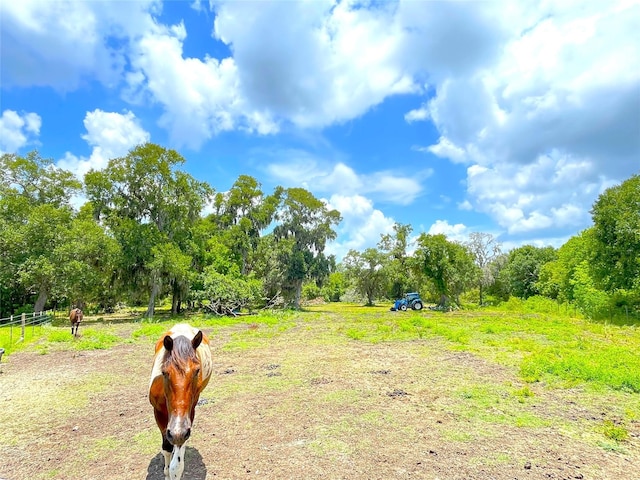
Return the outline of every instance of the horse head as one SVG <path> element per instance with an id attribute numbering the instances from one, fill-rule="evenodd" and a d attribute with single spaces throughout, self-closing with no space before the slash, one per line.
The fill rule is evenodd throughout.
<path id="1" fill-rule="evenodd" d="M 202 386 L 201 363 L 196 351 L 203 338 L 202 332 L 198 331 L 191 341 L 186 337 L 181 335 L 174 338 L 168 335 L 164 337 L 163 344 L 166 351 L 165 358 L 162 365 L 163 385 L 168 415 L 168 422 L 166 432 L 166 439 L 175 446 L 182 446 L 190 436 L 195 409 Z"/>

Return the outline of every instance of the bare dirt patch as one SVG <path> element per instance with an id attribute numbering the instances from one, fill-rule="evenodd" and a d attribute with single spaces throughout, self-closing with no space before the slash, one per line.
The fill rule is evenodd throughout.
<path id="1" fill-rule="evenodd" d="M 451 351 L 437 338 L 405 342 L 365 343 L 336 334 L 330 320 L 322 319 L 285 328 L 240 325 L 211 331 L 215 373 L 197 410 L 194 432 L 187 449 L 185 479 L 275 479 L 591 479 L 640 479 L 638 425 L 631 426 L 633 435 L 617 449 L 604 449 L 594 441 L 604 405 L 586 406 L 579 392 L 558 391 L 534 385 L 535 396 L 522 400 L 512 394 L 523 386 L 514 371 L 465 352 Z M 72 479 L 132 479 L 163 480 L 159 436 L 146 395 L 154 340 L 144 338 L 106 350 L 82 352 L 54 351 L 45 355 L 29 352 L 13 354 L 0 373 L 1 454 L 0 478 L 9 480 Z M 122 325 L 123 336 L 131 333 L 131 326 Z"/>

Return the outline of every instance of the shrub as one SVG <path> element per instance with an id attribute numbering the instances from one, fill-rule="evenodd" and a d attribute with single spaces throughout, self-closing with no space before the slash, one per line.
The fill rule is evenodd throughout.
<path id="1" fill-rule="evenodd" d="M 302 285 L 302 297 L 307 300 L 313 300 L 321 296 L 321 290 L 314 282 L 310 282 Z"/>

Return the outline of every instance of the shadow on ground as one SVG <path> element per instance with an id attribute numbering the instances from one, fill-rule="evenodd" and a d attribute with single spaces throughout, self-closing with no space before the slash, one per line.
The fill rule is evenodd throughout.
<path id="1" fill-rule="evenodd" d="M 197 449 L 187 446 L 185 456 L 185 468 L 183 474 L 183 479 L 196 480 L 205 480 L 206 478 L 207 470 L 202 458 Z M 165 480 L 163 471 L 164 467 L 164 456 L 159 452 L 151 461 L 148 467 L 147 472 L 146 480 Z"/>

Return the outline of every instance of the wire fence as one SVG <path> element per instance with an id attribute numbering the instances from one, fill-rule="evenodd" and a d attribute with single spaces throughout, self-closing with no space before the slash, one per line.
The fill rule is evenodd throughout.
<path id="1" fill-rule="evenodd" d="M 53 316 L 53 311 L 41 311 L 43 312 L 23 313 L 19 315 L 13 315 L 9 317 L 0 319 L 0 351 L 11 350 L 12 345 L 25 341 L 29 336 L 33 337 L 37 328 L 45 324 L 51 323 Z"/>

